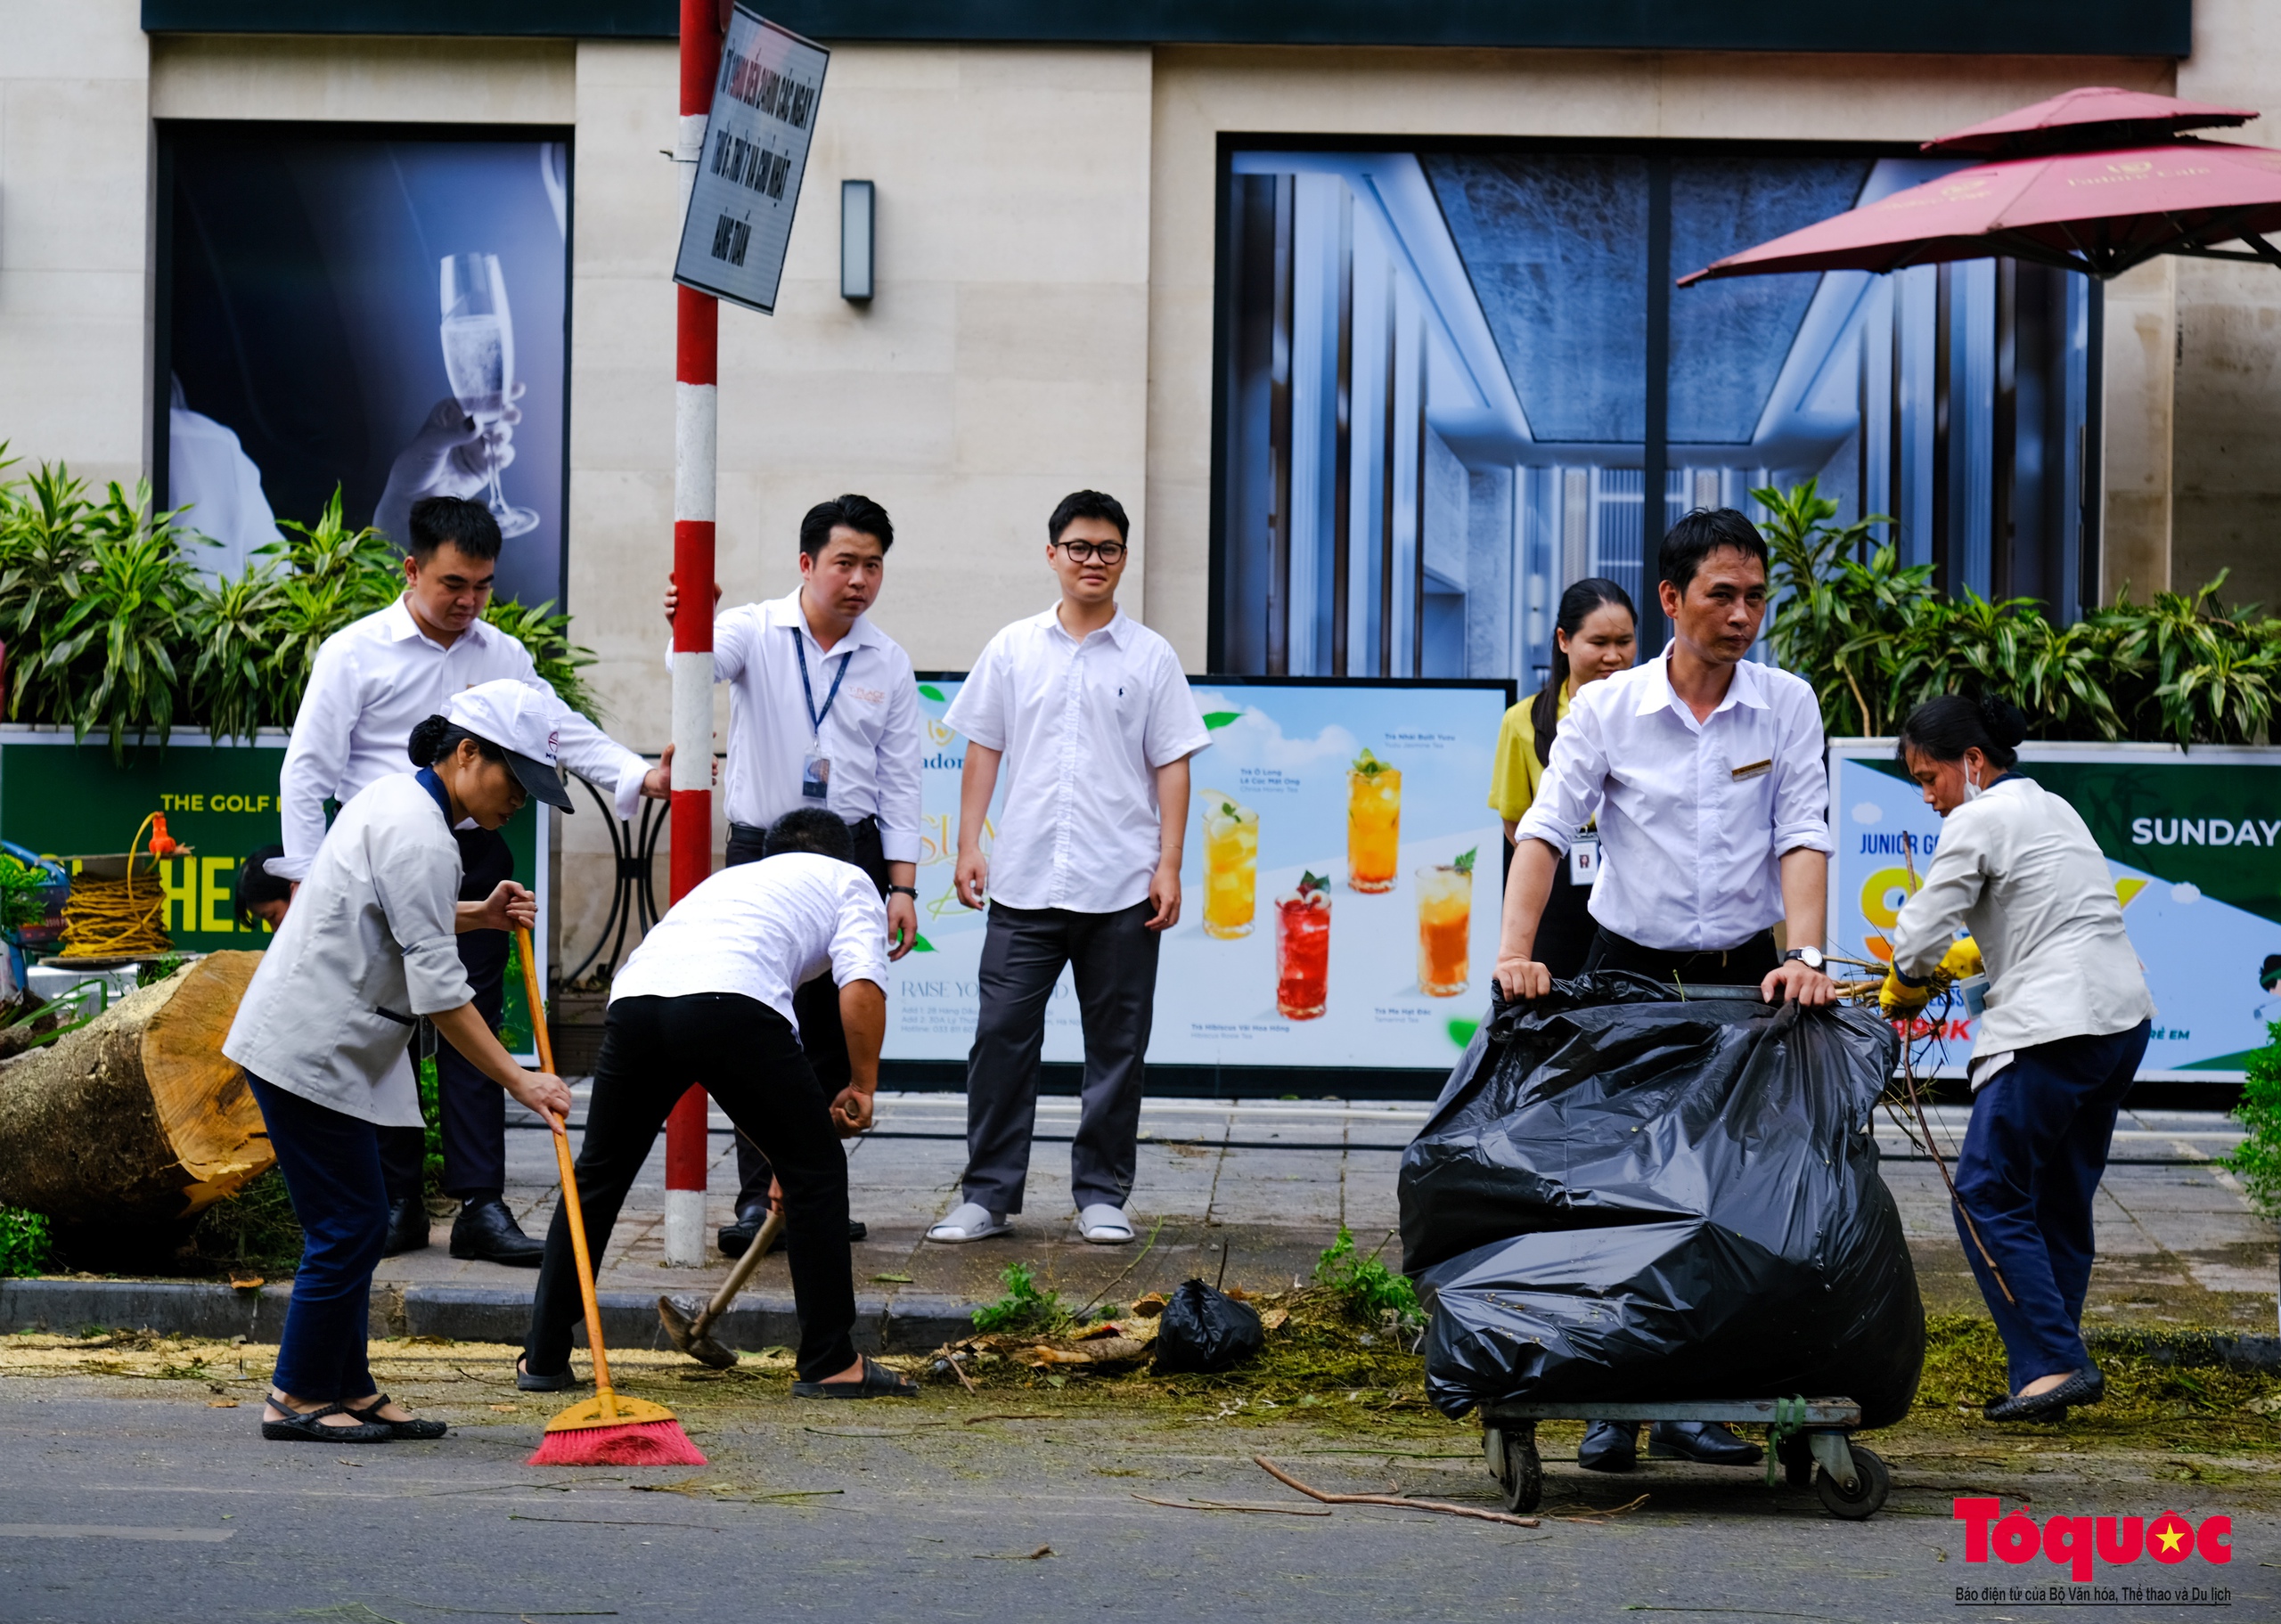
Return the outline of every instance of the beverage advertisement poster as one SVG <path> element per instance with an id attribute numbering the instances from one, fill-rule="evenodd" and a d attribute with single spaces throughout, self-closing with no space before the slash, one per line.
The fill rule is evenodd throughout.
<path id="1" fill-rule="evenodd" d="M 2266 1042 L 2268 1023 L 2281 1019 L 2281 748 L 2081 745 L 2023 745 L 2018 770 L 2078 811 L 2107 860 L 2126 928 L 2142 962 L 2157 1009 L 2141 1080 L 2240 1081 L 2248 1053 Z M 1832 951 L 1882 959 L 1898 910 L 1937 850 L 1942 822 L 1895 763 L 1891 740 L 1841 740 L 1831 746 L 1832 827 L 1836 846 L 1831 892 Z M 1961 1075 L 1976 1024 L 1959 1007 L 1942 1024 L 1934 1052 L 1943 1075 Z"/>
<path id="2" fill-rule="evenodd" d="M 1191 687 L 1213 742 L 1190 761 L 1193 789 L 1183 849 L 1181 917 L 1162 944 L 1149 1062 L 1171 1065 L 1446 1070 L 1487 1008 L 1501 900 L 1502 827 L 1486 804 L 1492 753 L 1510 691 L 1504 682 L 1348 682 L 1194 678 Z M 959 904 L 952 885 L 964 740 L 941 722 L 959 681 L 930 676 L 920 683 L 925 733 L 920 912 L 923 947 L 893 966 L 886 1058 L 963 1062 L 972 1039 L 985 917 Z M 1043 1057 L 1050 1062 L 1083 1058 L 1075 984 L 1066 970 L 1050 1002 Z"/>
<path id="3" fill-rule="evenodd" d="M 338 488 L 349 526 L 373 526 L 404 547 L 412 503 L 431 494 L 481 500 L 498 519 L 503 539 L 495 592 L 529 605 L 563 599 L 568 253 L 571 177 L 568 143 L 530 130 L 504 138 L 299 125 L 168 121 L 160 129 L 156 491 L 161 506 L 188 509 L 181 522 L 220 544 L 191 549 L 192 559 L 214 575 L 237 576 L 284 522 L 314 525 Z"/>

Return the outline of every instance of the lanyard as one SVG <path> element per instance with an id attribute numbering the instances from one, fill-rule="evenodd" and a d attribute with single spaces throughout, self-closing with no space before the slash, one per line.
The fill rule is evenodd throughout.
<path id="1" fill-rule="evenodd" d="M 815 708 L 811 681 L 805 660 L 805 643 L 800 628 L 790 627 L 796 641 L 796 654 L 802 679 L 805 703 L 812 722 L 812 731 L 820 742 L 821 726 L 829 715 L 855 650 L 850 648 L 843 657 L 821 713 Z"/>

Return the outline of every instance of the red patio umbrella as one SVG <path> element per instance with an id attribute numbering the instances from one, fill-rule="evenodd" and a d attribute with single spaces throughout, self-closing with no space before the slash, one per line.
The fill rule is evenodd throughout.
<path id="1" fill-rule="evenodd" d="M 2281 151 L 2182 136 L 2146 143 L 2142 133 L 2242 121 L 2254 114 L 2095 86 L 1925 143 L 1934 151 L 2087 145 L 2093 148 L 2007 157 L 1958 171 L 1731 256 L 1680 279 L 1680 285 L 1725 276 L 1844 269 L 1886 272 L 1925 264 L 2000 255 L 2110 278 L 2162 253 L 2281 265 L 2281 252 L 2263 234 L 2281 228 Z M 2117 131 L 2143 135 L 2138 143 L 2116 143 Z"/>

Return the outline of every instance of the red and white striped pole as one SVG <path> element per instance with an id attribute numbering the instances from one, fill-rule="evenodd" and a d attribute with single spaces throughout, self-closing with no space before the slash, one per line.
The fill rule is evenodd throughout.
<path id="1" fill-rule="evenodd" d="M 674 760 L 671 783 L 670 896 L 677 902 L 711 873 L 713 732 L 712 630 L 715 552 L 718 302 L 710 297 L 677 285 L 674 571 L 679 596 L 673 636 L 672 697 Z M 705 1262 L 705 1209 L 707 1161 L 707 1096 L 692 1085 L 670 1114 L 666 1123 L 665 1255 L 667 1265 L 695 1267 Z M 721 0 L 680 0 L 680 118 L 675 159 L 682 166 L 683 213 L 701 155 L 723 44 Z"/>

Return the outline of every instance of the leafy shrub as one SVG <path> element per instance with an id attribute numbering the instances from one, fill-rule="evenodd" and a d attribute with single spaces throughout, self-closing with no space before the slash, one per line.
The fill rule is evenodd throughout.
<path id="1" fill-rule="evenodd" d="M 2247 1138 L 2220 1162 L 2241 1179 L 2252 1200 L 2269 1215 L 2281 1217 L 2281 1022 L 2269 1024 L 2267 1043 L 2249 1055 L 2244 1090 L 2231 1114 L 2247 1129 Z"/>
<path id="2" fill-rule="evenodd" d="M 1994 690 L 2020 703 L 2037 739 L 2218 744 L 2264 742 L 2281 682 L 2281 621 L 2260 616 L 2254 605 L 2229 611 L 2219 598 L 2225 573 L 2195 593 L 2158 592 L 2143 607 L 2127 591 L 2072 627 L 2056 625 L 2035 600 L 1942 596 L 1929 565 L 1901 567 L 1895 548 L 1871 539 L 1881 516 L 1833 526 L 1837 507 L 1811 481 L 1786 491 L 1768 486 L 1750 493 L 1763 506 L 1776 604 L 1768 634 L 1778 662 L 1815 686 L 1827 730 L 1835 735 L 1890 736 L 1916 705 L 1947 692 Z"/>
<path id="3" fill-rule="evenodd" d="M 49 1264 L 52 1252 L 52 1237 L 49 1221 L 45 1215 L 21 1209 L 0 1206 L 0 1278 L 34 1277 L 43 1272 Z"/>
<path id="4" fill-rule="evenodd" d="M 1026 1334 L 1051 1333 L 1065 1326 L 1071 1318 L 1068 1308 L 1054 1292 L 1040 1290 L 1031 1264 L 1018 1262 L 1009 1265 L 1000 1278 L 1005 1293 L 998 1301 L 975 1309 L 971 1317 L 977 1330 L 985 1334 Z"/>
<path id="5" fill-rule="evenodd" d="M 216 741 L 291 724 L 318 648 L 332 632 L 391 602 L 402 590 L 401 554 L 377 530 L 347 526 L 338 488 L 313 526 L 280 520 L 281 541 L 262 549 L 242 575 L 213 582 L 197 570 L 194 550 L 212 544 L 170 512 L 153 511 L 149 487 L 110 485 L 100 501 L 58 463 L 12 478 L 0 443 L 0 638 L 7 647 L 9 720 L 72 727 L 80 739 L 101 729 L 117 757 L 128 739 L 165 741 L 175 726 L 203 726 Z M 594 656 L 569 641 L 568 619 L 546 602 L 535 607 L 493 601 L 485 619 L 526 645 L 539 673 L 568 704 L 593 714 L 593 698 L 581 673 Z"/>
<path id="6" fill-rule="evenodd" d="M 1423 1326 L 1426 1317 L 1409 1277 L 1394 1272 L 1375 1254 L 1358 1257 L 1352 1231 L 1343 1224 L 1333 1244 L 1320 1254 L 1313 1274 L 1316 1281 L 1339 1295 L 1354 1316 L 1377 1323 L 1390 1316 L 1400 1327 L 1412 1331 Z"/>

